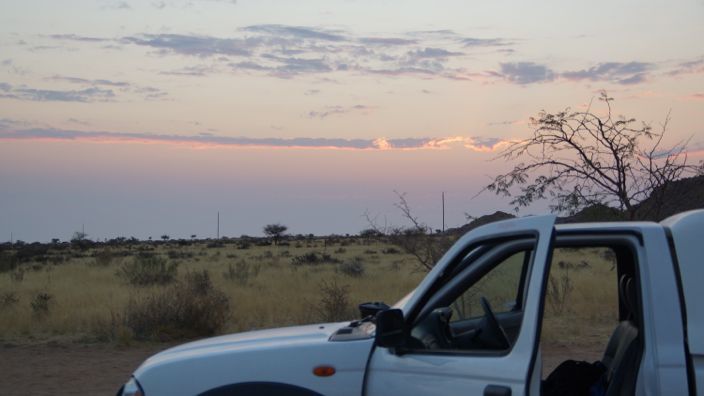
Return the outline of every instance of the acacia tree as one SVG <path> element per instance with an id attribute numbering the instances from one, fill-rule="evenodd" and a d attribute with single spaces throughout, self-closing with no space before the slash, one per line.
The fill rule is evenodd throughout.
<path id="1" fill-rule="evenodd" d="M 274 242 L 274 245 L 278 245 L 279 241 L 287 230 L 289 228 L 286 226 L 278 223 L 276 224 L 271 224 L 264 226 L 263 230 L 264 234 L 272 238 Z"/>
<path id="2" fill-rule="evenodd" d="M 390 227 L 386 225 L 380 228 L 374 218 L 372 218 L 368 212 L 364 214 L 371 230 L 379 235 L 386 235 L 388 241 L 397 246 L 416 259 L 419 269 L 423 271 L 430 271 L 446 251 L 451 245 L 453 241 L 447 234 L 433 234 L 432 229 L 415 216 L 406 198 L 406 194 L 395 191 L 399 201 L 393 205 L 401 212 L 402 217 L 408 221 L 411 225 L 404 227 Z"/>
<path id="3" fill-rule="evenodd" d="M 701 173 L 704 166 L 688 164 L 687 149 L 688 139 L 667 148 L 662 147 L 669 120 L 669 114 L 657 133 L 646 123 L 637 123 L 635 119 L 614 116 L 612 112 L 612 99 L 603 91 L 598 99 L 605 104 L 605 115 L 600 115 L 591 110 L 591 106 L 585 111 L 574 112 L 569 109 L 554 114 L 543 111 L 535 118 L 530 118 L 535 130 L 530 138 L 513 143 L 498 155 L 497 159 L 509 161 L 523 160 L 510 171 L 494 177 L 492 182 L 484 189 L 512 198 L 511 203 L 516 210 L 540 199 L 548 198 L 552 199 L 551 211 L 574 214 L 585 207 L 598 204 L 619 208 L 629 220 L 637 218 L 640 203 L 652 196 L 660 204 L 669 184 L 687 174 Z"/>

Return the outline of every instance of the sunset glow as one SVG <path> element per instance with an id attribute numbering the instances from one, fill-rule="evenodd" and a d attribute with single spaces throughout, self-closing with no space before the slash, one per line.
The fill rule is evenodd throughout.
<path id="1" fill-rule="evenodd" d="M 492 175 L 512 165 L 491 160 L 508 145 L 531 135 L 530 117 L 541 111 L 600 109 L 596 99 L 603 89 L 613 97 L 616 112 L 653 125 L 655 131 L 670 113 L 666 146 L 690 139 L 690 155 L 697 161 L 704 147 L 704 47 L 704 2 L 589 2 L 585 3 L 424 1 L 129 0 L 67 1 L 32 0 L 0 4 L 0 241 L 65 239 L 84 226 L 91 238 L 214 235 L 214 217 L 220 211 L 225 236 L 260 235 L 262 225 L 273 222 L 287 223 L 292 233 L 356 233 L 368 226 L 363 215 L 367 211 L 394 223 L 403 223 L 394 204 L 397 192 L 405 192 L 417 215 L 435 229 L 442 223 L 439 197 L 445 191 L 447 224 L 458 227 L 470 216 L 511 209 L 505 200 L 485 194 L 475 197 Z M 536 205 L 525 213 L 544 211 L 546 206 Z"/>

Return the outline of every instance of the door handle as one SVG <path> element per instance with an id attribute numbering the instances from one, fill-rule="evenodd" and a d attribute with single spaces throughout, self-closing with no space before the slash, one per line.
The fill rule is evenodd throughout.
<path id="1" fill-rule="evenodd" d="M 510 396 L 511 394 L 511 388 L 507 387 L 508 386 L 492 385 L 487 385 L 484 391 L 484 396 Z"/>

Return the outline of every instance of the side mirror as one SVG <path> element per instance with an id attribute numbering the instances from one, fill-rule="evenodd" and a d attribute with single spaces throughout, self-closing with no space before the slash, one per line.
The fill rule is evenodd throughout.
<path id="1" fill-rule="evenodd" d="M 377 346 L 389 348 L 395 348 L 405 345 L 408 337 L 408 330 L 405 325 L 403 313 L 400 309 L 387 309 L 376 314 L 376 330 L 375 341 Z"/>
<path id="2" fill-rule="evenodd" d="M 365 318 L 369 316 L 375 316 L 379 312 L 391 308 L 386 304 L 382 302 L 367 302 L 365 303 L 359 304 L 358 308 L 360 312 L 361 318 Z"/>

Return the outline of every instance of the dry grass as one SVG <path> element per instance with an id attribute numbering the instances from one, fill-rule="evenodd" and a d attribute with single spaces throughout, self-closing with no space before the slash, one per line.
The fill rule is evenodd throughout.
<path id="1" fill-rule="evenodd" d="M 323 321 L 330 313 L 321 308 L 326 302 L 323 289 L 332 283 L 348 291 L 349 312 L 355 312 L 355 303 L 367 301 L 383 301 L 392 304 L 415 287 L 424 276 L 413 257 L 400 253 L 390 245 L 351 238 L 325 244 L 321 240 L 293 243 L 289 246 L 252 246 L 241 250 L 237 244 L 226 243 L 221 247 L 209 247 L 205 241 L 183 246 L 173 243 L 152 245 L 155 254 L 178 266 L 178 279 L 183 280 L 187 273 L 208 270 L 215 289 L 223 291 L 229 300 L 230 314 L 222 332 L 234 332 Z M 129 342 L 133 337 L 122 322 L 131 301 L 141 300 L 164 292 L 168 285 L 132 286 L 116 274 L 137 255 L 136 248 L 111 248 L 112 255 L 105 254 L 106 247 L 100 247 L 78 253 L 72 249 L 50 252 L 50 258 L 43 263 L 23 262 L 16 270 L 0 273 L 0 341 L 24 341 L 64 338 L 80 340 L 115 340 Z M 608 257 L 600 250 L 580 251 L 561 249 L 555 252 L 552 276 L 559 280 L 567 275 L 570 283 L 569 291 L 563 297 L 563 307 L 559 311 L 547 303 L 543 331 L 543 344 L 559 345 L 603 346 L 616 321 L 617 293 L 615 275 Z M 303 264 L 293 259 L 313 252 L 330 255 L 334 260 L 320 263 Z M 41 293 L 51 296 L 46 312 L 38 313 L 31 305 Z M 363 267 L 363 274 L 350 274 L 345 266 L 355 262 Z M 500 275 L 493 282 L 501 285 Z"/>
<path id="2" fill-rule="evenodd" d="M 323 319 L 317 306 L 321 303 L 321 285 L 334 279 L 339 285 L 348 287 L 350 304 L 371 300 L 381 300 L 393 303 L 415 287 L 424 274 L 413 271 L 416 267 L 411 257 L 400 254 L 369 254 L 370 250 L 381 252 L 391 246 L 382 244 L 368 245 L 346 242 L 343 250 L 329 242 L 325 248 L 321 240 L 288 246 L 252 246 L 247 249 L 240 249 L 234 244 L 208 248 L 205 242 L 184 246 L 174 244 L 155 244 L 153 252 L 173 263 L 178 263 L 178 278 L 182 280 L 187 272 L 208 270 L 215 288 L 224 292 L 229 297 L 231 314 L 222 332 L 231 332 L 315 322 Z M 106 259 L 102 248 L 83 252 L 84 257 L 77 257 L 73 249 L 55 253 L 67 257 L 58 264 L 26 262 L 21 264 L 21 268 L 26 268 L 21 280 L 17 280 L 12 271 L 0 273 L 0 340 L 36 340 L 60 337 L 78 339 L 104 339 L 106 334 L 123 334 L 125 329 L 116 329 L 130 301 L 158 294 L 168 286 L 131 286 L 117 274 L 125 264 L 132 262 L 134 256 L 122 256 Z M 292 258 L 312 252 L 326 253 L 343 262 L 356 260 L 364 263 L 365 272 L 363 276 L 348 276 L 338 269 L 339 263 L 323 263 L 316 265 L 291 265 Z M 46 314 L 36 315 L 31 304 L 41 292 L 51 296 Z M 249 268 L 246 281 L 227 275 L 242 262 Z"/>

